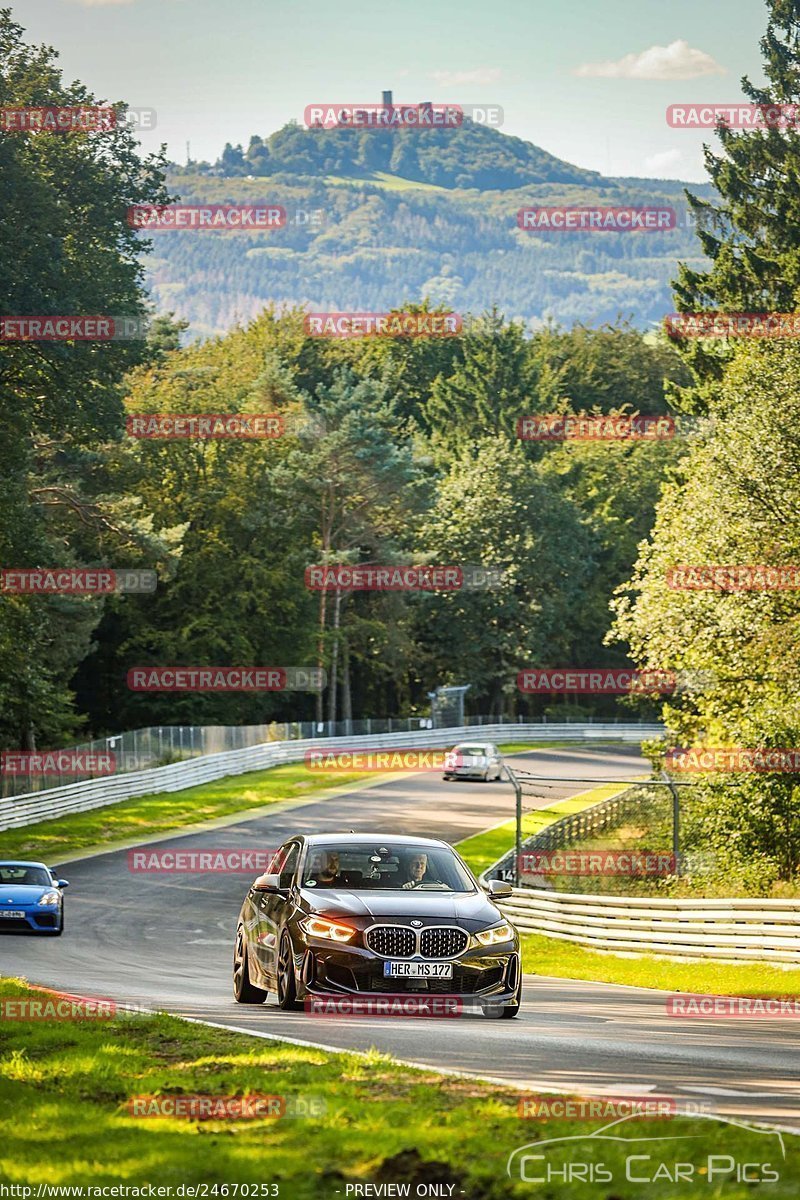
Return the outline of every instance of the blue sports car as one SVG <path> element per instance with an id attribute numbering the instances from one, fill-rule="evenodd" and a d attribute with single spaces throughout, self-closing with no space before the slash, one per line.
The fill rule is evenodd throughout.
<path id="1" fill-rule="evenodd" d="M 64 912 L 63 889 L 68 886 L 68 881 L 56 878 L 48 867 L 41 863 L 29 862 L 0 861 L 0 931 L 22 930 L 60 937 L 64 929 Z"/>

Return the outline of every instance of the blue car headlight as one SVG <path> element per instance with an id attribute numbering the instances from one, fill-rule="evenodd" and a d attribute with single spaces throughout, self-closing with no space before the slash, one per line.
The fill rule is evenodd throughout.
<path id="1" fill-rule="evenodd" d="M 61 897 L 60 891 L 55 890 L 49 890 L 41 896 L 38 902 L 39 905 L 48 906 L 55 906 L 59 904 Z"/>

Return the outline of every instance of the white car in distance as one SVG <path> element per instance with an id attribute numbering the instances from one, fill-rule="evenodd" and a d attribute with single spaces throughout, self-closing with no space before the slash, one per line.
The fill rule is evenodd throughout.
<path id="1" fill-rule="evenodd" d="M 499 751 L 495 745 L 490 743 L 468 743 L 458 743 L 445 757 L 443 775 L 445 781 L 456 779 L 480 779 L 486 782 L 500 779 L 502 775 L 503 761 Z"/>

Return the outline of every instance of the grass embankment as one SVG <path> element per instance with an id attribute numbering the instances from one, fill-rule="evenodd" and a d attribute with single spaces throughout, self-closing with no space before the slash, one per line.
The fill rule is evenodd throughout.
<path id="1" fill-rule="evenodd" d="M 255 815 L 260 808 L 283 801 L 311 798 L 330 789 L 376 781 L 374 772 L 343 773 L 331 770 L 308 770 L 302 762 L 225 778 L 176 792 L 154 794 L 0 833 L 0 856 L 28 858 L 54 864 L 80 852 L 96 848 L 113 849 L 116 844 L 131 843 L 205 822 L 224 819 L 238 814 Z"/>
<path id="2" fill-rule="evenodd" d="M 668 991 L 726 995 L 770 994 L 785 995 L 800 992 L 798 968 L 784 968 L 767 963 L 737 964 L 704 960 L 676 961 L 650 955 L 629 956 L 593 950 L 548 936 L 521 933 L 524 970 L 541 975 L 663 989 Z M 482 873 L 514 845 L 515 821 L 510 821 L 458 843 L 458 851 L 476 874 Z M 523 838 L 540 831 L 567 814 L 580 811 L 623 790 L 618 784 L 601 786 L 551 806 L 523 814 Z M 595 897 L 586 895 L 589 902 Z"/>
<path id="3" fill-rule="evenodd" d="M 165 1016 L 124 1015 L 104 1020 L 0 1021 L 0 1109 L 6 1122 L 0 1154 L 0 1180 L 5 1184 L 66 1186 L 161 1185 L 208 1185 L 207 1196 L 235 1194 L 221 1185 L 271 1185 L 248 1194 L 299 1200 L 344 1200 L 357 1183 L 409 1185 L 409 1196 L 417 1195 L 417 1185 L 440 1185 L 435 1195 L 484 1200 L 531 1196 L 531 1184 L 506 1176 L 508 1154 L 529 1143 L 570 1136 L 583 1139 L 559 1146 L 531 1148 L 548 1160 L 528 1164 L 528 1172 L 540 1176 L 549 1168 L 560 1173 L 541 1195 L 574 1200 L 597 1200 L 597 1182 L 564 1182 L 564 1169 L 574 1163 L 603 1163 L 614 1179 L 608 1194 L 627 1200 L 641 1196 L 641 1183 L 626 1182 L 625 1160 L 628 1155 L 650 1155 L 633 1174 L 654 1176 L 659 1162 L 693 1164 L 694 1181 L 674 1184 L 663 1175 L 646 1189 L 652 1200 L 696 1196 L 708 1181 L 708 1156 L 729 1154 L 739 1162 L 771 1163 L 781 1178 L 768 1189 L 779 1200 L 797 1194 L 797 1138 L 785 1135 L 786 1161 L 776 1136 L 693 1117 L 630 1120 L 610 1133 L 651 1142 L 586 1141 L 610 1119 L 525 1119 L 518 1116 L 518 1094 L 511 1089 L 404 1067 L 377 1053 L 361 1056 L 254 1039 Z M 317 1115 L 241 1120 L 132 1115 L 130 1102 L 140 1097 L 254 1097 L 285 1097 L 285 1104 Z M 742 1200 L 753 1191 L 730 1172 L 713 1178 L 728 1200 Z M 18 981 L 2 980 L 0 997 L 47 1000 L 51 995 L 27 989 Z"/>
<path id="4" fill-rule="evenodd" d="M 458 851 L 476 875 L 480 875 L 515 845 L 516 821 L 512 819 L 458 843 Z M 557 802 L 545 808 L 523 812 L 522 835 L 524 839 L 543 830 L 549 825 L 569 814 L 579 812 L 626 789 L 617 783 L 602 785 L 591 790 Z"/>
<path id="5" fill-rule="evenodd" d="M 156 793 L 82 813 L 77 813 L 0 833 L 0 855 L 6 858 L 29 858 L 55 864 L 81 852 L 130 844 L 205 822 L 227 818 L 240 814 L 255 815 L 251 811 L 282 801 L 310 798 L 334 788 L 375 783 L 378 779 L 374 771 L 345 773 L 329 770 L 309 770 L 302 762 L 229 777 L 176 792 Z M 507 753 L 571 744 L 562 742 L 547 742 L 532 746 L 515 744 Z"/>

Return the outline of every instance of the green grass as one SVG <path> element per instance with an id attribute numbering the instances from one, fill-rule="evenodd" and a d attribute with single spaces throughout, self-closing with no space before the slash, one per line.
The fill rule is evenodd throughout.
<path id="1" fill-rule="evenodd" d="M 230 777 L 177 792 L 152 794 L 87 812 L 74 814 L 0 833 L 0 856 L 42 860 L 54 864 L 82 851 L 113 848 L 117 844 L 129 844 L 140 838 L 149 838 L 200 823 L 228 817 L 277 802 L 312 797 L 328 789 L 375 781 L 375 772 L 308 771 L 304 764 L 288 764 L 251 773 Z M 527 744 L 513 744 L 505 752 L 570 745 L 564 742 L 546 742 L 534 747 Z"/>
<path id="2" fill-rule="evenodd" d="M 301 763 L 290 764 L 222 779 L 177 792 L 153 794 L 97 809 L 6 831 L 0 834 L 0 854 L 7 858 L 29 858 L 54 864 L 80 852 L 102 846 L 110 850 L 115 844 L 130 842 L 204 822 L 228 817 L 282 801 L 312 797 L 327 789 L 375 780 L 375 773 L 365 772 L 345 774 L 335 771 L 309 770 Z"/>
<path id="3" fill-rule="evenodd" d="M 766 963 L 738 964 L 707 961 L 678 961 L 646 955 L 630 957 L 594 950 L 544 935 L 521 933 L 523 965 L 526 972 L 542 975 L 663 989 L 668 991 L 726 995 L 767 993 L 784 995 L 796 988 L 797 968 L 785 969 Z M 476 874 L 482 873 L 514 845 L 515 821 L 511 820 L 458 843 L 458 851 Z M 544 808 L 523 814 L 523 837 L 538 832 L 564 815 L 584 809 L 623 790 L 619 784 L 607 784 Z"/>
<path id="4" fill-rule="evenodd" d="M 553 740 L 551 741 L 521 742 L 511 742 L 498 744 L 498 748 L 502 754 L 507 755 L 526 753 L 542 749 L 559 748 L 569 748 L 584 749 L 588 743 L 584 741 L 563 741 Z"/>
<path id="5" fill-rule="evenodd" d="M 768 1191 L 780 1200 L 797 1193 L 797 1138 L 786 1134 L 787 1159 L 783 1161 L 776 1138 L 698 1118 L 635 1120 L 623 1126 L 626 1138 L 681 1137 L 679 1142 L 636 1143 L 630 1147 L 584 1140 L 606 1122 L 585 1119 L 525 1120 L 518 1115 L 518 1094 L 507 1088 L 405 1067 L 374 1051 L 365 1057 L 267 1041 L 187 1023 L 171 1017 L 131 1015 L 104 1020 L 0 1022 L 0 1112 L 5 1125 L 0 1151 L 0 1180 L 3 1184 L 73 1186 L 209 1185 L 208 1196 L 234 1193 L 209 1190 L 219 1184 L 275 1184 L 279 1190 L 256 1193 L 296 1200 L 345 1200 L 347 1184 L 408 1183 L 413 1197 L 418 1184 L 452 1185 L 452 1197 L 491 1200 L 537 1195 L 592 1200 L 609 1195 L 629 1200 L 642 1196 L 641 1184 L 625 1182 L 624 1156 L 633 1153 L 695 1165 L 697 1182 L 676 1185 L 662 1179 L 646 1189 L 652 1200 L 708 1195 L 743 1200 L 753 1188 L 731 1181 L 722 1191 L 704 1187 L 708 1154 L 730 1154 L 743 1163 L 773 1162 L 781 1177 Z M 141 1096 L 248 1096 L 256 1093 L 313 1105 L 314 1117 L 227 1121 L 133 1116 L 127 1101 Z M 605 1163 L 615 1179 L 611 1190 L 592 1183 L 555 1183 L 542 1192 L 505 1176 L 508 1153 L 528 1143 L 567 1136 L 585 1139 L 548 1152 L 555 1168 L 581 1160 Z M 2 980 L 0 997 L 45 998 L 16 981 Z M 324 1036 L 309 1017 L 310 1035 Z"/>
<path id="6" fill-rule="evenodd" d="M 784 996 L 800 994 L 798 968 L 783 969 L 768 963 L 718 963 L 702 959 L 679 961 L 645 955 L 631 958 L 609 952 L 600 952 L 543 935 L 521 933 L 524 970 L 541 975 L 622 984 L 698 994 L 737 995 L 767 994 Z"/>
<path id="7" fill-rule="evenodd" d="M 476 875 L 480 875 L 515 844 L 516 823 L 513 819 L 458 843 L 458 851 Z M 599 786 L 570 798 L 559 801 L 545 808 L 523 813 L 522 828 L 523 839 L 543 829 L 568 814 L 581 811 L 624 790 L 628 785 L 613 783 Z"/>
<path id="8" fill-rule="evenodd" d="M 323 182 L 330 185 L 360 186 L 366 183 L 392 191 L 405 191 L 409 190 L 429 192 L 448 193 L 451 189 L 419 181 L 412 180 L 382 172 L 377 171 L 357 176 L 327 176 Z"/>

